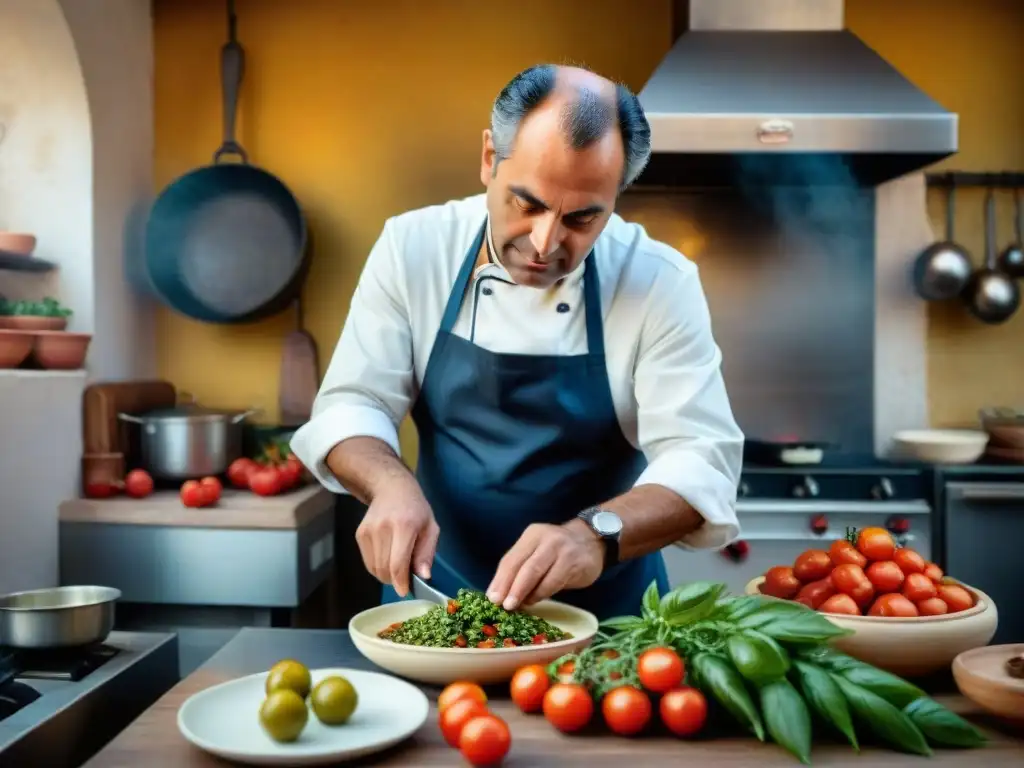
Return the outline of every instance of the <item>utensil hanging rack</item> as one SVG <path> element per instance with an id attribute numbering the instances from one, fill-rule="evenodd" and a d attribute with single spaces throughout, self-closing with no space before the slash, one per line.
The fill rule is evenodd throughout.
<path id="1" fill-rule="evenodd" d="M 955 187 L 960 188 L 972 187 L 1008 190 L 1024 188 L 1024 171 L 1018 172 L 978 172 L 952 171 L 948 172 L 926 174 L 926 179 L 928 186 L 943 188 Z"/>

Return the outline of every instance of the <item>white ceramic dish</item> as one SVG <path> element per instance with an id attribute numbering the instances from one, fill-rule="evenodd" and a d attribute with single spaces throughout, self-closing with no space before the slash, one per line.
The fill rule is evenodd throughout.
<path id="1" fill-rule="evenodd" d="M 357 649 L 371 661 L 384 669 L 409 679 L 441 686 L 460 680 L 489 684 L 507 682 L 518 668 L 531 664 L 546 664 L 565 654 L 577 651 L 590 644 L 598 629 L 598 619 L 587 611 L 556 601 L 543 601 L 529 608 L 529 613 L 540 617 L 572 635 L 571 639 L 550 643 L 509 648 L 478 649 L 474 648 L 435 648 L 404 645 L 377 637 L 378 633 L 390 625 L 426 613 L 434 604 L 423 600 L 406 600 L 372 608 L 355 615 L 349 623 L 350 636 Z"/>
<path id="2" fill-rule="evenodd" d="M 976 604 L 968 610 L 946 615 L 902 618 L 898 617 L 854 616 L 824 613 L 831 622 L 843 628 L 853 630 L 854 634 L 833 640 L 834 647 L 855 658 L 903 677 L 917 677 L 948 669 L 956 656 L 962 652 L 987 645 L 995 634 L 998 624 L 998 612 L 994 603 L 986 594 L 968 585 L 951 580 L 974 594 Z M 765 578 L 759 577 L 748 583 L 745 592 L 752 595 L 760 593 L 759 587 Z"/>
<path id="3" fill-rule="evenodd" d="M 350 669 L 339 668 L 310 670 L 314 684 L 328 675 L 342 675 L 352 683 L 359 696 L 357 709 L 345 725 L 333 727 L 322 725 L 311 711 L 304 733 L 293 743 L 277 743 L 268 736 L 259 724 L 258 711 L 265 696 L 264 689 L 267 673 L 256 674 L 224 683 L 194 694 L 179 709 L 177 721 L 180 732 L 191 743 L 205 751 L 223 758 L 250 765 L 275 765 L 290 766 L 329 765 L 382 751 L 408 738 L 425 723 L 429 710 L 429 701 L 419 689 L 405 681 L 383 674 Z"/>
<path id="4" fill-rule="evenodd" d="M 986 432 L 974 430 L 936 429 L 934 430 L 913 430 L 897 432 L 893 437 L 894 448 L 898 456 L 936 464 L 969 464 L 978 460 L 984 453 L 989 437 Z"/>

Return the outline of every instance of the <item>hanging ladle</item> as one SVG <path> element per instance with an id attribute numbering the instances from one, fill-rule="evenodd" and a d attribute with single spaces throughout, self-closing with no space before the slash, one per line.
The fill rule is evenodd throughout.
<path id="1" fill-rule="evenodd" d="M 971 259 L 965 248 L 957 243 L 954 238 L 955 202 L 955 186 L 951 186 L 947 193 L 946 231 L 944 240 L 933 243 L 923 250 L 916 260 L 914 266 L 914 282 L 916 291 L 921 298 L 927 301 L 942 301 L 957 298 L 965 287 L 972 273 Z"/>
<path id="2" fill-rule="evenodd" d="M 1024 278 L 1024 210 L 1021 199 L 1020 189 L 1016 188 L 1014 192 L 1015 206 L 1015 241 L 1008 245 L 1000 255 L 998 263 L 1000 270 L 1014 278 Z"/>
<path id="3" fill-rule="evenodd" d="M 973 273 L 964 291 L 964 299 L 970 312 L 980 321 L 989 324 L 1000 324 L 1009 319 L 1020 305 L 1020 293 L 1015 280 L 999 270 L 997 265 L 995 199 L 993 190 L 989 188 L 986 195 L 985 206 L 985 263 Z"/>

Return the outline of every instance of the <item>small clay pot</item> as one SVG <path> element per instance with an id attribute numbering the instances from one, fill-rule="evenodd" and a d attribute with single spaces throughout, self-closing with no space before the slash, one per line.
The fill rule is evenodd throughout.
<path id="1" fill-rule="evenodd" d="M 62 331 L 66 329 L 68 322 L 68 317 L 58 317 L 27 315 L 0 315 L 0 328 L 4 328 L 25 331 Z"/>
<path id="2" fill-rule="evenodd" d="M 83 368 L 89 345 L 92 338 L 91 334 L 66 332 L 62 331 L 37 331 L 33 333 L 35 341 L 33 351 L 33 357 L 42 368 L 52 370 L 74 370 Z"/>
<path id="3" fill-rule="evenodd" d="M 35 339 L 32 334 L 12 330 L 0 329 L 0 369 L 11 369 L 16 368 L 24 362 L 33 348 Z"/>
<path id="4" fill-rule="evenodd" d="M 31 256 L 37 244 L 37 238 L 33 235 L 29 234 L 0 231 L 0 250 L 13 255 Z"/>

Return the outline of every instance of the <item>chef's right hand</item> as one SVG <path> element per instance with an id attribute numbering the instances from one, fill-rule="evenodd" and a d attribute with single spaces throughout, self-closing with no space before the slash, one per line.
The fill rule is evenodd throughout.
<path id="1" fill-rule="evenodd" d="M 384 584 L 391 584 L 401 598 L 409 592 L 411 570 L 428 580 L 439 536 L 439 528 L 429 505 L 415 480 L 411 482 L 396 482 L 385 491 L 376 494 L 356 532 L 356 538 L 363 561 L 368 571 Z"/>

